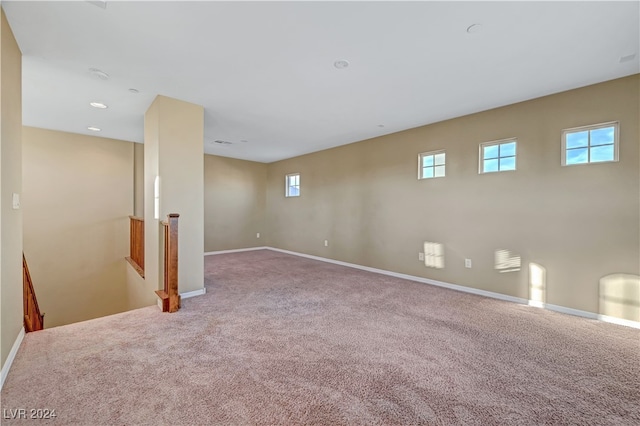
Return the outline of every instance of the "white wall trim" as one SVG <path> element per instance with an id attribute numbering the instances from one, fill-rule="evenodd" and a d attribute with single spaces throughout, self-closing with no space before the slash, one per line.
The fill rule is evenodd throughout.
<path id="1" fill-rule="evenodd" d="M 206 294 L 206 288 L 203 288 L 201 289 L 188 292 L 180 293 L 180 297 L 183 299 L 189 298 Z"/>
<path id="2" fill-rule="evenodd" d="M 550 310 L 561 313 L 592 319 L 624 326 L 640 329 L 640 322 L 605 315 L 594 313 L 587 311 L 579 310 L 562 306 L 550 304 L 544 304 L 543 307 Z"/>
<path id="3" fill-rule="evenodd" d="M 511 302 L 527 305 L 531 305 L 530 301 L 526 299 L 483 290 L 415 276 L 354 264 L 336 260 L 282 249 L 271 247 L 264 247 L 266 249 L 307 258 L 367 271 L 409 280 L 459 291 Z M 543 304 L 541 307 L 557 312 L 616 324 L 640 329 L 640 322 L 622 319 L 552 304 Z"/>
<path id="4" fill-rule="evenodd" d="M 592 319 L 598 319 L 598 314 L 587 311 L 580 310 L 557 305 L 543 303 L 543 307 L 549 310 L 561 313 Z"/>
<path id="5" fill-rule="evenodd" d="M 24 327 L 22 327 L 3 366 L 2 367 L 0 375 L 0 391 L 4 384 L 16 355 L 25 335 L 25 331 Z"/>
<path id="6" fill-rule="evenodd" d="M 369 267 L 311 255 L 270 247 L 266 249 L 284 253 L 340 265 L 394 277 L 423 283 L 464 292 L 488 297 L 512 302 L 516 303 L 527 304 L 529 300 L 521 298 L 469 287 L 449 283 L 411 275 L 405 274 Z"/>
<path id="7" fill-rule="evenodd" d="M 599 314 L 598 316 L 597 314 L 597 319 L 601 321 L 608 322 L 624 326 L 640 329 L 640 322 L 613 317 Z"/>
<path id="8" fill-rule="evenodd" d="M 216 251 L 206 252 L 205 251 L 204 256 L 215 255 L 229 253 L 233 253 L 249 251 L 262 250 L 269 249 L 269 247 L 263 246 L 259 247 L 255 247 L 247 248 L 236 249 L 226 250 Z"/>

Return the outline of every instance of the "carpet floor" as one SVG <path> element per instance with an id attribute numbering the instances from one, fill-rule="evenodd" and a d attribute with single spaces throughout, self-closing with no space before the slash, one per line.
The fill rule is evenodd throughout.
<path id="1" fill-rule="evenodd" d="M 206 295 L 184 300 L 181 311 L 166 315 L 151 307 L 26 335 L 2 391 L 3 425 L 41 424 L 78 425 L 416 425 L 640 425 L 640 330 L 579 318 L 266 250 L 205 257 Z M 56 420 L 9 419 L 14 409 L 55 409 Z"/>

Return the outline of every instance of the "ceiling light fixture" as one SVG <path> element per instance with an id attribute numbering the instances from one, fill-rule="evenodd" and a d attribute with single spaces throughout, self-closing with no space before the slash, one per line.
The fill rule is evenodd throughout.
<path id="1" fill-rule="evenodd" d="M 87 127 L 88 130 L 96 132 L 100 132 L 102 130 L 99 128 L 94 126 L 91 126 Z"/>
<path id="2" fill-rule="evenodd" d="M 334 62 L 334 67 L 338 69 L 343 69 L 348 68 L 350 64 L 349 63 L 347 60 L 338 60 Z"/>
<path id="3" fill-rule="evenodd" d="M 89 70 L 90 74 L 102 80 L 107 80 L 109 79 L 109 75 L 103 71 L 99 69 L 95 68 L 89 68 Z"/>
<path id="4" fill-rule="evenodd" d="M 100 102 L 90 102 L 90 106 L 94 107 L 95 108 L 102 109 L 106 109 L 109 107 L 105 104 Z"/>
<path id="5" fill-rule="evenodd" d="M 468 27 L 467 26 L 466 32 L 470 34 L 477 33 L 479 33 L 480 32 L 482 28 L 482 24 L 473 24 Z"/>

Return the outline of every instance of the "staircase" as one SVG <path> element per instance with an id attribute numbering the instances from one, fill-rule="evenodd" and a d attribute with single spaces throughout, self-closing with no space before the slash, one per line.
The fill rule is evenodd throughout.
<path id="1" fill-rule="evenodd" d="M 26 259 L 23 252 L 23 300 L 24 322 L 25 331 L 29 332 L 42 330 L 44 327 L 44 314 L 41 314 L 36 297 Z"/>

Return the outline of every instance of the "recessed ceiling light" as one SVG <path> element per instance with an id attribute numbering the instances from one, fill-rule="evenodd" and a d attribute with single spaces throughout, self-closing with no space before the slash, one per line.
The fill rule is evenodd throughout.
<path id="1" fill-rule="evenodd" d="M 338 60 L 334 62 L 334 66 L 339 69 L 344 69 L 348 67 L 349 67 L 349 62 L 346 60 Z"/>
<path id="2" fill-rule="evenodd" d="M 466 32 L 470 34 L 480 32 L 482 28 L 482 24 L 473 24 L 468 27 L 467 26 Z"/>
<path id="3" fill-rule="evenodd" d="M 109 79 L 109 75 L 105 72 L 96 68 L 89 68 L 89 70 L 90 74 L 102 80 L 107 80 Z"/>
<path id="4" fill-rule="evenodd" d="M 128 89 L 129 92 L 135 94 L 139 93 L 139 90 L 138 90 L 134 88 L 132 88 Z"/>
<path id="5" fill-rule="evenodd" d="M 378 127 L 382 128 L 386 126 L 383 124 L 378 124 L 377 127 Z"/>
<path id="6" fill-rule="evenodd" d="M 109 107 L 105 104 L 100 102 L 91 102 L 90 105 L 95 108 L 101 109 L 105 109 Z"/>
<path id="7" fill-rule="evenodd" d="M 99 128 L 94 126 L 91 126 L 87 127 L 88 130 L 96 132 L 100 132 L 102 130 Z"/>
<path id="8" fill-rule="evenodd" d="M 629 62 L 633 60 L 636 56 L 636 54 L 630 54 L 632 55 L 621 56 L 619 62 L 622 63 Z"/>

